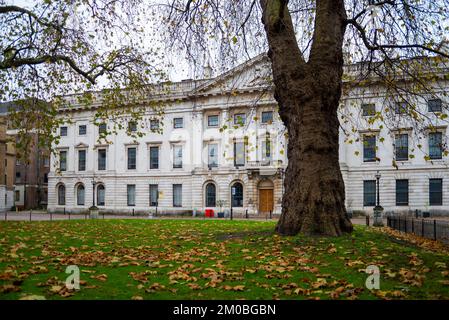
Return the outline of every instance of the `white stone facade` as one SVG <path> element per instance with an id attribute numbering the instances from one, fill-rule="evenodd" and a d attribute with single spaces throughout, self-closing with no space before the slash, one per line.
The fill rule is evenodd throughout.
<path id="1" fill-rule="evenodd" d="M 171 85 L 170 94 L 157 98 L 166 102 L 162 134 L 153 133 L 147 130 L 146 135 L 135 142 L 124 131 L 108 137 L 113 143 L 106 146 L 97 142 L 99 128 L 92 123 L 94 111 L 74 105 L 61 112 L 71 112 L 73 124 L 67 126 L 67 136 L 62 136 L 57 149 L 67 152 L 67 170 L 57 174 L 58 159 L 52 155 L 48 186 L 48 209 L 52 211 L 69 210 L 73 212 L 86 211 L 93 203 L 93 179 L 105 189 L 104 205 L 100 205 L 100 210 L 117 213 L 147 213 L 156 211 L 156 205 L 150 203 L 150 185 L 158 185 L 158 214 L 189 213 L 210 208 L 216 212 L 231 208 L 232 188 L 238 182 L 243 186 L 243 203 L 234 198 L 233 210 L 234 214 L 267 215 L 270 210 L 275 214 L 280 214 L 283 189 L 283 173 L 287 165 L 285 129 L 276 112 L 276 104 L 272 96 L 271 90 L 267 90 L 266 81 L 269 65 L 266 57 L 260 56 L 216 78 L 197 81 L 185 81 Z M 416 158 L 398 162 L 398 169 L 392 166 L 394 135 L 385 135 L 382 143 L 378 142 L 386 129 L 378 127 L 368 133 L 360 116 L 362 124 L 358 131 L 360 138 L 365 134 L 375 134 L 377 141 L 376 155 L 381 161 L 363 162 L 363 139 L 349 143 L 345 142 L 345 135 L 340 134 L 340 164 L 346 187 L 346 203 L 349 210 L 362 210 L 371 213 L 373 205 L 364 204 L 364 180 L 373 180 L 377 170 L 381 173 L 380 203 L 386 210 L 405 211 L 418 209 L 444 213 L 449 209 L 449 173 L 447 158 L 443 155 L 441 160 L 427 161 L 416 152 Z M 347 112 L 360 110 L 360 104 L 368 102 L 376 104 L 381 98 L 353 89 L 342 100 Z M 430 205 L 429 200 L 429 179 L 442 179 L 442 205 Z M 408 180 L 408 202 L 397 205 L 396 180 Z M 236 167 L 234 161 L 234 143 L 245 142 L 245 165 Z M 208 156 L 211 144 L 218 148 L 218 166 L 209 168 Z M 150 147 L 159 147 L 158 169 L 152 169 L 150 163 Z M 206 187 L 209 182 L 215 186 L 215 202 L 215 206 L 208 206 Z M 180 206 L 174 206 L 173 185 L 182 185 L 182 202 Z M 128 148 L 136 148 L 136 169 L 128 169 Z M 182 148 L 182 168 L 174 168 L 174 148 Z M 106 150 L 106 170 L 98 170 L 98 151 Z M 84 171 L 79 170 L 79 150 L 86 150 L 86 167 Z M 246 118 L 245 125 L 234 128 L 234 118 L 235 114 L 244 114 Z M 77 204 L 77 188 L 80 184 L 84 186 L 84 204 Z M 135 185 L 135 202 L 128 205 L 128 185 Z M 409 137 L 409 147 L 420 143 L 427 146 L 427 137 L 422 137 L 423 141 L 414 141 Z M 65 189 L 65 202 L 58 198 L 58 189 L 62 184 Z M 218 116 L 218 126 L 208 125 L 209 116 Z M 174 118 L 183 118 L 183 128 L 174 128 Z M 269 111 L 273 112 L 273 122 L 262 123 Z M 86 125 L 87 134 L 79 135 L 79 125 Z M 443 123 L 438 129 L 446 140 L 446 128 Z M 266 154 L 266 142 L 268 138 L 271 146 L 270 156 Z M 153 114 L 149 107 L 147 118 L 151 118 Z M 219 209 L 219 200 L 224 201 L 223 208 Z"/>

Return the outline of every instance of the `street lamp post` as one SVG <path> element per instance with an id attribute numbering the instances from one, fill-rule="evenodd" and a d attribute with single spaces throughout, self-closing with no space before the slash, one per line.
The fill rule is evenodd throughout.
<path id="1" fill-rule="evenodd" d="M 373 224 L 373 226 L 383 226 L 382 216 L 383 208 L 380 204 L 380 181 L 381 175 L 379 171 L 377 171 L 375 175 L 376 181 L 377 200 L 376 203 L 377 203 L 373 210 L 374 219 Z"/>
<path id="2" fill-rule="evenodd" d="M 95 180 L 95 177 L 93 177 L 92 182 L 92 205 L 89 209 L 90 217 L 92 219 L 97 219 L 98 217 L 98 207 L 95 206 L 95 187 L 97 183 Z"/>

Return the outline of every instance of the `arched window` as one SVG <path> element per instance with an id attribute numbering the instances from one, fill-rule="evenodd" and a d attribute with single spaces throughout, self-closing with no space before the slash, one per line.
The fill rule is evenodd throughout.
<path id="1" fill-rule="evenodd" d="M 61 184 L 61 185 L 58 186 L 58 205 L 65 205 L 65 186 Z"/>
<path id="2" fill-rule="evenodd" d="M 208 183 L 206 186 L 206 207 L 215 207 L 216 205 L 216 186 L 212 183 Z"/>
<path id="3" fill-rule="evenodd" d="M 97 205 L 100 206 L 104 206 L 105 204 L 105 188 L 103 184 L 99 184 L 97 188 Z"/>
<path id="4" fill-rule="evenodd" d="M 231 195 L 232 207 L 243 207 L 243 186 L 241 183 L 237 182 L 231 188 Z"/>
<path id="5" fill-rule="evenodd" d="M 84 205 L 85 201 L 85 189 L 83 185 L 81 184 L 77 186 L 77 205 Z"/>

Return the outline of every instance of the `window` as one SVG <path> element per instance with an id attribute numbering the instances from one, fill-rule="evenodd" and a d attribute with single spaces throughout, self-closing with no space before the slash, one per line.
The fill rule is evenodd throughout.
<path id="1" fill-rule="evenodd" d="M 182 207 L 182 185 L 180 184 L 174 184 L 173 187 L 173 206 L 176 207 Z"/>
<path id="2" fill-rule="evenodd" d="M 441 159 L 442 157 L 442 133 L 440 132 L 429 133 L 429 155 L 430 159 Z"/>
<path id="3" fill-rule="evenodd" d="M 376 161 L 376 136 L 371 135 L 371 136 L 366 135 L 363 139 L 363 156 L 364 162 L 369 162 Z"/>
<path id="4" fill-rule="evenodd" d="M 430 99 L 432 100 L 428 100 L 428 112 L 442 112 L 442 100 L 440 99 Z"/>
<path id="5" fill-rule="evenodd" d="M 441 205 L 443 204 L 442 197 L 443 199 L 442 188 L 443 180 L 441 179 L 429 179 L 429 205 L 433 206 L 437 205 Z"/>
<path id="6" fill-rule="evenodd" d="M 50 157 L 46 156 L 44 156 L 43 161 L 44 167 L 49 167 L 50 165 Z"/>
<path id="7" fill-rule="evenodd" d="M 208 117 L 208 127 L 218 127 L 219 125 L 219 116 L 217 115 L 211 115 L 209 116 Z"/>
<path id="8" fill-rule="evenodd" d="M 178 145 L 174 145 L 173 148 L 173 168 L 182 168 L 182 146 Z"/>
<path id="9" fill-rule="evenodd" d="M 246 114 L 244 113 L 238 113 L 240 114 L 235 114 L 234 117 L 234 124 L 237 125 L 244 125 L 246 122 Z"/>
<path id="10" fill-rule="evenodd" d="M 127 149 L 127 157 L 128 155 L 127 163 L 128 169 L 131 170 L 136 169 L 136 149 L 135 147 L 131 147 Z"/>
<path id="11" fill-rule="evenodd" d="M 66 171 L 67 169 L 67 151 L 60 151 L 59 154 L 59 160 L 60 162 L 59 167 L 60 171 Z"/>
<path id="12" fill-rule="evenodd" d="M 98 170 L 106 170 L 106 149 L 98 149 Z"/>
<path id="13" fill-rule="evenodd" d="M 273 121 L 273 113 L 272 111 L 268 111 L 266 112 L 262 112 L 262 123 L 272 123 Z"/>
<path id="14" fill-rule="evenodd" d="M 409 184 L 408 180 L 404 179 L 400 180 L 396 180 L 396 206 L 407 206 L 409 203 Z"/>
<path id="15" fill-rule="evenodd" d="M 99 134 L 104 134 L 102 135 L 106 134 L 107 130 L 107 126 L 106 123 L 101 123 L 98 128 L 99 132 Z"/>
<path id="16" fill-rule="evenodd" d="M 150 206 L 158 206 L 158 185 L 156 184 L 150 184 L 150 195 L 149 193 L 150 199 L 149 198 L 150 203 Z"/>
<path id="17" fill-rule="evenodd" d="M 375 105 L 376 104 L 362 104 L 362 116 L 371 116 L 375 115 L 376 110 Z"/>
<path id="18" fill-rule="evenodd" d="M 175 129 L 179 128 L 183 128 L 183 118 L 174 118 L 173 122 L 174 126 Z"/>
<path id="19" fill-rule="evenodd" d="M 374 180 L 366 180 L 364 181 L 363 182 L 363 206 L 375 206 L 376 200 L 376 181 Z"/>
<path id="20" fill-rule="evenodd" d="M 65 126 L 61 127 L 60 128 L 60 136 L 67 136 L 68 132 L 68 128 Z"/>
<path id="21" fill-rule="evenodd" d="M 87 131 L 87 126 L 85 125 L 79 125 L 79 135 L 86 135 Z"/>
<path id="22" fill-rule="evenodd" d="M 241 183 L 237 182 L 231 188 L 231 199 L 232 207 L 243 207 L 243 186 Z"/>
<path id="23" fill-rule="evenodd" d="M 79 150 L 78 153 L 78 171 L 85 171 L 86 169 L 86 150 Z"/>
<path id="24" fill-rule="evenodd" d="M 137 130 L 137 123 L 134 121 L 130 121 L 128 124 L 128 131 L 131 132 L 136 132 Z"/>
<path id="25" fill-rule="evenodd" d="M 216 205 L 216 186 L 212 183 L 208 183 L 206 186 L 206 207 L 215 207 Z"/>
<path id="26" fill-rule="evenodd" d="M 19 202 L 20 200 L 20 191 L 19 190 L 15 190 L 15 202 Z"/>
<path id="27" fill-rule="evenodd" d="M 65 205 L 65 186 L 63 185 L 59 185 L 58 188 L 58 205 Z"/>
<path id="28" fill-rule="evenodd" d="M 407 161 L 408 159 L 408 134 L 397 134 L 395 138 L 395 154 L 396 160 L 403 161 Z"/>
<path id="29" fill-rule="evenodd" d="M 234 166 L 244 166 L 245 164 L 245 146 L 244 142 L 234 142 Z"/>
<path id="30" fill-rule="evenodd" d="M 77 186 L 77 205 L 81 205 L 81 206 L 85 204 L 85 190 L 84 186 L 80 184 L 80 185 Z"/>
<path id="31" fill-rule="evenodd" d="M 209 144 L 208 147 L 208 166 L 211 167 L 217 167 L 218 165 L 218 144 Z"/>
<path id="32" fill-rule="evenodd" d="M 151 120 L 150 121 L 150 130 L 154 130 L 155 131 L 159 129 L 159 120 L 153 119 Z"/>
<path id="33" fill-rule="evenodd" d="M 97 205 L 100 206 L 104 206 L 105 204 L 105 186 L 102 184 L 101 184 L 97 186 Z"/>
<path id="34" fill-rule="evenodd" d="M 268 136 L 267 134 L 265 140 L 262 141 L 262 161 L 270 161 L 271 159 L 271 142 L 269 134 Z"/>
<path id="35" fill-rule="evenodd" d="M 399 102 L 395 104 L 395 113 L 398 114 L 405 114 L 407 110 L 407 102 Z"/>
<path id="36" fill-rule="evenodd" d="M 133 183 L 133 185 L 127 185 L 127 205 L 130 206 L 135 206 L 135 191 L 136 187 Z"/>
<path id="37" fill-rule="evenodd" d="M 20 183 L 21 177 L 21 172 L 17 171 L 16 172 L 15 176 L 16 178 L 16 182 L 19 183 Z M 5 180 L 6 182 L 6 179 Z"/>
<path id="38" fill-rule="evenodd" d="M 150 147 L 150 169 L 158 169 L 159 167 L 159 147 L 157 146 L 152 146 L 154 147 Z"/>

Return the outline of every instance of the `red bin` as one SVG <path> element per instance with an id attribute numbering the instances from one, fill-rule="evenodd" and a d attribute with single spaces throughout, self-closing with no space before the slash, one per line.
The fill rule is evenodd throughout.
<path id="1" fill-rule="evenodd" d="M 205 217 L 214 217 L 214 210 L 212 209 L 206 209 L 205 212 Z"/>

